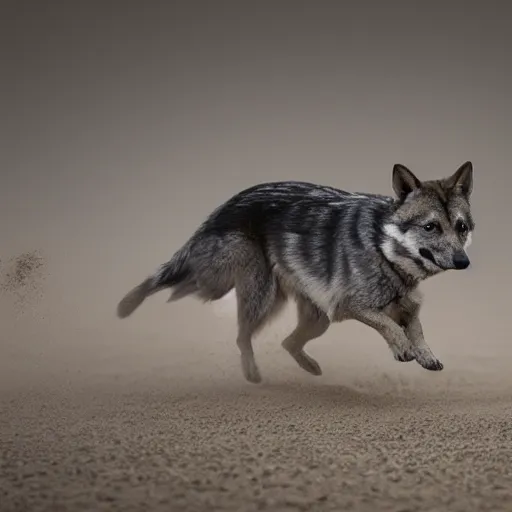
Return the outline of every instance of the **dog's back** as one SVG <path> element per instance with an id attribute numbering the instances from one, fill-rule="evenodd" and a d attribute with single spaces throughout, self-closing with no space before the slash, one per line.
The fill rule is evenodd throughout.
<path id="1" fill-rule="evenodd" d="M 146 295 L 165 288 L 173 288 L 170 301 L 192 294 L 204 300 L 217 300 L 234 288 L 237 280 L 245 282 L 251 265 L 256 267 L 268 282 L 273 282 L 278 296 L 303 295 L 331 316 L 345 295 L 366 293 L 368 282 L 374 280 L 375 267 L 382 263 L 378 250 L 380 232 L 379 227 L 393 205 L 393 199 L 383 196 L 351 193 L 333 188 L 304 182 L 276 182 L 257 185 L 238 193 L 212 213 L 180 251 L 138 290 Z"/>

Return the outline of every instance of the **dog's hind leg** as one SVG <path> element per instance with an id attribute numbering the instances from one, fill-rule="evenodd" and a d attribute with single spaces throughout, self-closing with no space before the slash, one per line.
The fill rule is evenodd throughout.
<path id="1" fill-rule="evenodd" d="M 317 308 L 309 301 L 300 297 L 297 301 L 297 310 L 298 322 L 295 329 L 282 343 L 283 348 L 292 356 L 301 368 L 314 375 L 318 376 L 322 374 L 321 366 L 310 356 L 305 352 L 304 347 L 309 341 L 319 337 L 326 332 L 330 324 L 330 322 L 326 315 Z"/>
<path id="2" fill-rule="evenodd" d="M 255 360 L 252 343 L 252 338 L 274 315 L 278 313 L 284 303 L 284 298 L 274 275 L 263 257 L 255 254 L 238 274 L 235 287 L 237 297 L 238 319 L 238 331 L 237 342 L 241 355 L 241 362 L 243 374 L 249 382 L 256 383 L 261 382 L 261 376 Z"/>

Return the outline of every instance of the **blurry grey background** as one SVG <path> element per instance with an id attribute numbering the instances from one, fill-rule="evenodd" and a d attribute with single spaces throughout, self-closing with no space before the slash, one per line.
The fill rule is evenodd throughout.
<path id="1" fill-rule="evenodd" d="M 512 354 L 508 339 L 511 193 L 512 81 L 510 4 L 505 1 L 283 1 L 190 1 L 176 2 L 43 2 L 3 1 L 0 10 L 0 119 L 0 257 L 5 259 L 27 250 L 43 250 L 47 264 L 44 295 L 35 315 L 15 321 L 7 298 L 3 298 L 3 347 L 24 367 L 43 369 L 68 350 L 80 356 L 73 364 L 84 365 L 86 348 L 94 347 L 94 358 L 120 361 L 131 352 L 135 367 L 183 363 L 180 355 L 190 350 L 238 373 L 238 355 L 234 340 L 234 320 L 221 321 L 193 300 L 167 306 L 164 295 L 155 296 L 128 321 L 119 322 L 114 315 L 118 298 L 176 250 L 211 210 L 242 188 L 268 180 L 309 180 L 350 190 L 391 193 L 391 169 L 396 161 L 407 165 L 424 180 L 449 175 L 467 159 L 475 164 L 473 209 L 477 227 L 470 252 L 472 267 L 465 273 L 449 273 L 426 282 L 425 331 L 433 350 L 450 369 L 472 355 L 496 358 L 491 367 Z M 343 375 L 350 357 L 370 358 L 372 364 L 394 364 L 384 342 L 368 329 L 345 325 L 333 328 L 311 347 L 313 353 L 330 351 L 333 369 Z M 289 330 L 290 323 L 263 332 L 258 351 L 278 351 L 278 338 Z M 418 366 L 394 367 L 394 372 L 418 372 Z M 283 355 L 290 372 L 300 372 Z M 12 360 L 3 359 L 5 365 L 14 368 Z"/>

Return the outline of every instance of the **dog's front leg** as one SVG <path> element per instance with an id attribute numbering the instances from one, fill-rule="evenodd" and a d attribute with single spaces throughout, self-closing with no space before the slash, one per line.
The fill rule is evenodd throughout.
<path id="1" fill-rule="evenodd" d="M 425 340 L 421 323 L 417 313 L 415 316 L 411 317 L 410 321 L 404 328 L 405 333 L 411 343 L 413 354 L 416 360 L 423 368 L 434 371 L 439 371 L 443 369 L 443 365 L 435 356 Z"/>
<path id="2" fill-rule="evenodd" d="M 399 305 L 399 317 L 398 322 L 403 328 L 405 333 L 411 344 L 411 349 L 415 359 L 423 368 L 433 371 L 439 371 L 443 369 L 443 365 L 435 356 L 425 340 L 423 331 L 419 315 L 422 303 L 421 296 L 419 293 L 414 293 L 402 300 Z"/>
<path id="3" fill-rule="evenodd" d="M 415 359 L 410 341 L 406 335 L 404 329 L 392 318 L 384 311 L 365 309 L 351 312 L 351 317 L 376 330 L 386 341 L 396 360 L 403 362 L 411 361 Z"/>

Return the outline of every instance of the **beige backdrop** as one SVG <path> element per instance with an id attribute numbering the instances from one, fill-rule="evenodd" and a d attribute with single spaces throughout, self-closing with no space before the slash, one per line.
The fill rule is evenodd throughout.
<path id="1" fill-rule="evenodd" d="M 242 188 L 268 180 L 309 180 L 350 190 L 390 193 L 392 164 L 402 162 L 426 180 L 450 174 L 467 159 L 475 164 L 473 206 L 476 228 L 469 254 L 473 265 L 465 272 L 451 272 L 425 283 L 424 329 L 431 347 L 446 366 L 442 373 L 428 373 L 415 364 L 395 364 L 385 342 L 369 328 L 350 323 L 335 326 L 309 347 L 324 369 L 324 376 L 316 379 L 304 373 L 278 345 L 294 322 L 291 308 L 254 342 L 258 361 L 266 383 L 312 386 L 341 386 L 371 392 L 464 393 L 507 392 L 511 387 L 509 325 L 511 185 L 512 85 L 510 6 L 505 2 L 365 2 L 143 2 L 109 3 L 6 2 L 1 14 L 0 253 L 4 275 L 10 258 L 26 251 L 39 251 L 45 261 L 26 289 L 0 295 L 0 385 L 5 398 L 28 389 L 79 389 L 133 383 L 135 389 L 160 382 L 170 395 L 183 385 L 203 390 L 232 383 L 235 389 L 251 389 L 242 378 L 235 341 L 235 316 L 227 303 L 207 307 L 188 299 L 169 306 L 166 294 L 155 295 L 125 322 L 115 318 L 115 305 L 124 293 L 173 254 L 212 209 Z"/>

